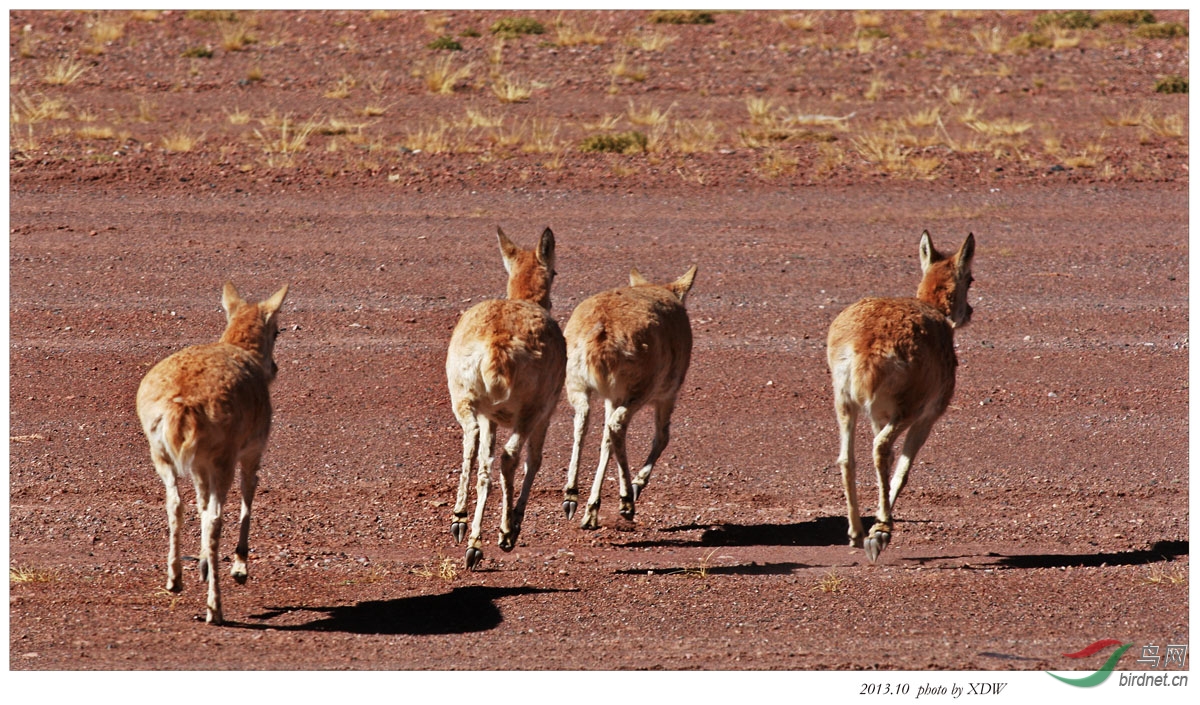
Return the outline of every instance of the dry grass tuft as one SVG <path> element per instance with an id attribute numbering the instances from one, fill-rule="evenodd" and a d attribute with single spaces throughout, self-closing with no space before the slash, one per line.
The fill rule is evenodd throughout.
<path id="1" fill-rule="evenodd" d="M 846 580 L 831 570 L 814 586 L 814 590 L 818 590 L 828 594 L 840 594 L 846 592 Z"/>
<path id="2" fill-rule="evenodd" d="M 663 51 L 677 40 L 677 37 L 657 32 L 651 33 L 636 32 L 625 38 L 625 44 L 635 49 L 646 52 L 656 52 Z"/>
<path id="3" fill-rule="evenodd" d="M 604 45 L 608 38 L 598 31 L 595 25 L 589 30 L 581 30 L 572 22 L 563 20 L 561 13 L 555 23 L 556 38 L 554 42 L 557 46 L 564 47 L 583 45 Z"/>
<path id="4" fill-rule="evenodd" d="M 643 82 L 648 78 L 649 74 L 647 67 L 645 65 L 635 66 L 630 63 L 628 55 L 625 51 L 619 51 L 612 66 L 609 69 L 610 74 L 615 78 L 626 78 L 635 82 Z"/>
<path id="5" fill-rule="evenodd" d="M 67 57 L 63 57 L 49 66 L 43 76 L 43 82 L 49 85 L 64 86 L 70 85 L 80 78 L 91 67 Z"/>
<path id="6" fill-rule="evenodd" d="M 435 577 L 447 582 L 454 581 L 458 576 L 457 566 L 454 560 L 439 554 L 438 558 L 434 561 L 434 565 L 424 564 L 411 569 L 410 573 L 427 578 L 433 578 Z"/>
<path id="7" fill-rule="evenodd" d="M 10 106 L 10 124 L 24 123 L 31 125 L 47 120 L 64 119 L 70 116 L 66 101 L 62 99 L 46 97 L 40 94 L 30 96 L 22 92 L 13 97 Z"/>
<path id="8" fill-rule="evenodd" d="M 322 95 L 323 97 L 334 99 L 344 99 L 349 96 L 350 92 L 357 84 L 356 79 L 351 75 L 347 73 L 340 77 L 334 85 Z"/>
<path id="9" fill-rule="evenodd" d="M 521 82 L 515 79 L 510 75 L 504 75 L 495 77 L 491 85 L 492 93 L 503 103 L 515 103 L 528 101 L 532 94 L 532 87 L 527 83 Z"/>
<path id="10" fill-rule="evenodd" d="M 1185 569 L 1176 567 L 1169 572 L 1165 570 L 1162 566 L 1156 564 L 1151 566 L 1149 574 L 1140 581 L 1145 584 L 1187 585 L 1188 580 L 1188 576 Z"/>
<path id="11" fill-rule="evenodd" d="M 446 55 L 428 64 L 417 68 L 414 72 L 424 83 L 427 90 L 432 93 L 444 95 L 449 95 L 453 93 L 457 84 L 470 76 L 473 69 L 473 62 L 460 67 L 454 67 L 454 55 Z"/>
<path id="12" fill-rule="evenodd" d="M 269 167 L 290 165 L 294 156 L 305 149 L 310 136 L 320 126 L 321 120 L 311 118 L 298 126 L 289 113 L 278 121 L 275 132 L 268 129 L 266 133 L 255 128 L 254 133 L 267 157 L 267 163 Z M 268 121 L 262 121 L 266 129 Z"/>
<path id="13" fill-rule="evenodd" d="M 670 110 L 674 107 L 673 105 L 665 109 L 661 109 L 649 103 L 640 106 L 636 105 L 630 99 L 626 113 L 629 120 L 632 124 L 646 126 L 657 126 L 663 124 L 667 121 Z"/>
<path id="14" fill-rule="evenodd" d="M 10 584 L 47 583 L 52 582 L 58 579 L 58 572 L 52 569 L 40 569 L 27 567 L 15 566 L 10 565 Z"/>
<path id="15" fill-rule="evenodd" d="M 191 151 L 204 139 L 203 135 L 197 136 L 187 131 L 186 128 L 180 128 L 162 137 L 161 141 L 161 145 L 166 152 L 177 153 L 186 153 Z"/>

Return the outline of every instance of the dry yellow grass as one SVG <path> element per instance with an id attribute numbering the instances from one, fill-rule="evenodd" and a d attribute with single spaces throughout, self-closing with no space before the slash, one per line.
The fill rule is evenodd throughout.
<path id="1" fill-rule="evenodd" d="M 665 109 L 661 109 L 649 103 L 638 106 L 630 99 L 627 110 L 626 115 L 630 122 L 636 125 L 649 126 L 655 126 L 660 125 L 666 122 L 673 105 Z"/>
<path id="2" fill-rule="evenodd" d="M 428 64 L 418 67 L 415 71 L 417 77 L 421 78 L 427 90 L 432 93 L 446 95 L 452 94 L 459 82 L 469 78 L 473 69 L 473 64 L 469 63 L 460 67 L 454 66 L 454 56 L 446 55 Z"/>
<path id="3" fill-rule="evenodd" d="M 615 78 L 625 78 L 635 82 L 643 82 L 648 78 L 649 74 L 647 67 L 645 65 L 635 66 L 630 63 L 628 55 L 625 51 L 620 51 L 617 55 L 609 69 L 610 74 Z"/>
<path id="4" fill-rule="evenodd" d="M 289 113 L 279 120 L 277 127 L 273 131 L 268 128 L 266 132 L 255 129 L 254 134 L 267 158 L 267 164 L 272 167 L 289 165 L 294 156 L 306 148 L 309 137 L 320 126 L 321 120 L 310 118 L 302 124 L 297 124 Z"/>
<path id="5" fill-rule="evenodd" d="M 677 37 L 659 32 L 643 33 L 645 32 L 635 32 L 625 38 L 625 44 L 633 48 L 646 52 L 659 52 L 664 50 L 676 41 Z"/>
<path id="6" fill-rule="evenodd" d="M 987 136 L 994 137 L 998 136 L 1009 137 L 1021 134 L 1032 128 L 1033 122 L 1011 118 L 998 118 L 994 120 L 986 120 L 981 117 L 976 117 L 971 119 L 962 119 L 963 124 L 969 128 Z"/>
<path id="7" fill-rule="evenodd" d="M 554 42 L 557 46 L 566 47 L 582 45 L 601 45 L 607 42 L 607 38 L 594 26 L 588 30 L 579 29 L 574 22 L 564 20 L 561 13 L 555 21 L 556 38 Z"/>
<path id="8" fill-rule="evenodd" d="M 109 140 L 114 139 L 115 135 L 113 128 L 106 126 L 96 126 L 88 125 L 77 129 L 75 134 L 80 138 L 86 140 Z"/>
<path id="9" fill-rule="evenodd" d="M 831 570 L 814 586 L 814 590 L 818 590 L 828 594 L 839 594 L 845 592 L 846 588 L 846 580 L 840 576 L 837 575 L 835 571 Z"/>
<path id="10" fill-rule="evenodd" d="M 10 124 L 26 123 L 30 125 L 48 120 L 65 119 L 70 116 L 66 101 L 59 98 L 53 98 L 38 94 L 31 96 L 23 92 L 13 97 L 10 104 Z"/>
<path id="11" fill-rule="evenodd" d="M 798 164 L 798 159 L 794 156 L 777 147 L 773 147 L 766 150 L 757 168 L 758 173 L 765 178 L 771 179 L 790 174 L 795 172 Z"/>
<path id="12" fill-rule="evenodd" d="M 251 33 L 250 29 L 246 24 L 239 22 L 218 22 L 217 26 L 221 37 L 221 45 L 225 50 L 235 52 L 244 50 L 247 46 L 257 43 L 257 38 Z"/>
<path id="13" fill-rule="evenodd" d="M 349 96 L 350 92 L 357 84 L 357 80 L 351 75 L 347 73 L 340 77 L 331 88 L 324 93 L 322 97 L 334 99 L 344 99 Z"/>
<path id="14" fill-rule="evenodd" d="M 522 82 L 509 75 L 501 75 L 492 80 L 491 89 L 494 95 L 503 103 L 514 103 L 527 101 L 532 94 L 532 89 L 528 83 Z"/>
<path id="15" fill-rule="evenodd" d="M 47 85 L 64 86 L 71 85 L 91 68 L 66 56 L 49 65 L 41 78 Z"/>
<path id="16" fill-rule="evenodd" d="M 186 153 L 192 151 L 204 138 L 203 134 L 198 136 L 191 133 L 184 128 L 179 128 L 162 137 L 160 144 L 165 151 L 173 153 Z"/>
<path id="17" fill-rule="evenodd" d="M 54 581 L 58 578 L 58 574 L 56 570 L 50 569 L 44 569 L 21 566 L 16 566 L 10 565 L 10 584 L 45 583 Z"/>
<path id="18" fill-rule="evenodd" d="M 815 30 L 817 25 L 817 20 L 812 13 L 796 13 L 781 17 L 780 22 L 789 29 L 807 32 L 811 32 Z"/>

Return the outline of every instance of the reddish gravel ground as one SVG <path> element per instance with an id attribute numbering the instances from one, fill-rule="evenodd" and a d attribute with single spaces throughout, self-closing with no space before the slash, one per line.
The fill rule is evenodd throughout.
<path id="1" fill-rule="evenodd" d="M 233 16 L 11 11 L 10 43 L 9 641 L 11 670 L 298 669 L 1089 670 L 1063 655 L 1104 637 L 1142 645 L 1188 643 L 1188 97 L 1154 92 L 1163 76 L 1188 73 L 1187 38 L 1147 38 L 1132 24 L 1058 30 L 1035 13 L 716 13 L 712 25 L 659 25 L 648 12 L 239 13 Z M 496 511 L 489 507 L 483 569 L 467 573 L 448 529 L 462 446 L 442 371 L 446 345 L 460 311 L 505 289 L 495 226 L 528 247 L 547 224 L 559 241 L 553 313 L 562 324 L 583 297 L 624 283 L 632 266 L 660 282 L 700 265 L 688 303 L 696 344 L 667 449 L 631 523 L 616 516 L 616 479 L 606 478 L 601 530 L 585 533 L 559 507 L 571 440 L 570 406 L 560 403 L 518 547 L 507 554 L 495 547 Z M 226 627 L 207 627 L 195 560 L 185 562 L 185 592 L 166 593 L 164 497 L 133 410 L 136 386 L 151 364 L 186 345 L 214 341 L 221 331 L 220 285 L 229 278 L 252 300 L 290 283 L 277 355 L 274 426 L 254 507 L 249 584 L 237 587 L 222 566 Z M 923 228 L 946 250 L 976 234 L 974 322 L 956 336 L 960 361 L 955 402 L 933 431 L 898 505 L 896 533 L 877 566 L 847 544 L 824 335 L 839 310 L 863 295 L 911 295 L 918 281 L 917 244 Z M 430 95 L 416 69 L 445 56 L 475 67 L 450 95 Z M 582 153 L 583 139 L 635 130 L 647 135 L 648 152 Z M 541 19 L 547 33 L 509 38 L 496 65 L 493 23 L 514 15 Z M 89 67 L 70 85 L 47 85 L 45 74 L 63 57 Z M 874 485 L 860 427 L 860 494 L 873 512 Z M 501 103 L 493 90 L 505 77 L 532 90 L 525 102 Z M 631 457 L 647 452 L 650 420 L 644 411 L 631 428 Z M 188 489 L 184 553 L 195 554 L 199 530 Z M 286 115 L 309 139 L 288 150 L 281 122 Z M 462 53 L 425 48 L 439 34 L 460 39 Z M 601 43 L 572 45 L 563 27 L 595 32 Z M 650 106 L 670 113 L 657 127 L 631 119 Z M 500 126 L 466 125 L 468 108 L 501 120 Z M 241 27 L 255 41 L 233 51 L 222 44 Z M 582 481 L 590 483 L 599 435 L 593 430 Z M 657 34 L 674 40 L 656 51 L 630 44 Z M 202 138 L 186 152 L 166 146 L 178 134 Z M 104 23 L 120 23 L 119 37 L 96 44 Z M 1188 23 L 1180 11 L 1154 13 L 1159 23 Z M 444 148 L 427 139 L 443 125 Z M 1125 655 L 1120 670 L 1146 668 Z"/>

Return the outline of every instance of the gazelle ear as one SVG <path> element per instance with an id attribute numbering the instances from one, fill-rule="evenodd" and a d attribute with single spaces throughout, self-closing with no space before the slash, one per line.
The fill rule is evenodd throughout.
<path id="1" fill-rule="evenodd" d="M 955 256 L 957 270 L 962 271 L 969 270 L 971 266 L 973 259 L 975 247 L 975 241 L 973 233 L 969 233 L 966 239 L 960 247 Z"/>
<path id="2" fill-rule="evenodd" d="M 697 272 L 697 265 L 692 265 L 687 272 L 667 287 L 674 293 L 681 303 L 684 303 L 687 295 L 694 283 L 695 276 Z"/>
<path id="3" fill-rule="evenodd" d="M 541 235 L 536 253 L 538 261 L 544 266 L 552 270 L 555 258 L 555 239 L 552 230 L 547 226 Z"/>
<path id="4" fill-rule="evenodd" d="M 236 309 L 245 303 L 241 298 L 232 282 L 226 281 L 223 287 L 221 304 L 226 314 L 227 320 L 231 320 Z"/>
<path id="5" fill-rule="evenodd" d="M 635 266 L 630 272 L 630 286 L 637 286 L 651 283 L 642 276 Z"/>
<path id="6" fill-rule="evenodd" d="M 284 300 L 288 291 L 288 285 L 286 284 L 268 299 L 259 304 L 260 311 L 262 312 L 264 322 L 269 322 L 275 316 Z"/>
<path id="7" fill-rule="evenodd" d="M 520 249 L 510 240 L 499 226 L 497 228 L 498 239 L 506 272 L 511 274 L 514 261 Z"/>
<path id="8" fill-rule="evenodd" d="M 933 246 L 929 232 L 924 230 L 920 241 L 919 250 L 920 262 L 922 273 L 927 272 L 929 268 L 934 262 L 939 261 L 942 257 Z"/>

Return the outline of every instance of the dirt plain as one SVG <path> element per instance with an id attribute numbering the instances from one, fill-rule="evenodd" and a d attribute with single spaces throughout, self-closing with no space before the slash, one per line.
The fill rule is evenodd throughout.
<path id="1" fill-rule="evenodd" d="M 1188 74 L 1187 42 L 1114 21 L 1073 29 L 1034 12 L 717 12 L 711 24 L 659 24 L 650 12 L 50 12 L 10 11 L 9 669 L 24 670 L 262 669 L 1077 670 L 1063 654 L 1105 637 L 1143 645 L 1188 642 L 1188 96 L 1154 91 L 1161 78 Z M 587 533 L 561 515 L 561 490 L 571 446 L 570 406 L 560 403 L 517 549 L 504 554 L 489 540 L 481 570 L 467 573 L 448 529 L 462 446 L 441 367 L 453 322 L 474 301 L 504 295 L 495 226 L 527 246 L 549 224 L 559 239 L 553 314 L 563 323 L 583 297 L 624 283 L 631 266 L 662 282 L 700 265 L 688 304 L 697 343 L 666 451 L 631 523 L 617 517 L 615 478 L 606 479 L 601 530 Z M 248 585 L 222 577 L 227 627 L 208 627 L 193 559 L 182 595 L 164 592 L 166 539 L 162 494 L 133 410 L 134 390 L 151 364 L 186 345 L 215 340 L 221 331 L 220 286 L 228 278 L 254 300 L 287 282 L 272 435 L 255 500 Z M 838 310 L 864 295 L 911 295 L 918 281 L 917 242 L 923 228 L 946 250 L 976 234 L 974 322 L 957 335 L 960 363 L 955 401 L 926 444 L 899 504 L 894 540 L 876 566 L 848 545 L 823 335 Z M 645 140 L 628 153 L 583 152 L 585 140 L 636 132 Z M 468 72 L 445 95 L 431 92 L 429 75 L 447 58 Z M 546 31 L 496 40 L 494 24 L 517 16 L 539 19 Z M 643 411 L 629 434 L 635 462 L 648 448 L 650 420 Z M 199 530 L 188 489 L 184 553 L 195 553 Z M 872 511 L 874 487 L 860 441 L 860 496 Z M 589 483 L 597 455 L 594 421 L 582 482 Z M 1186 11 L 1162 11 L 1155 21 L 1188 25 Z M 427 48 L 441 35 L 459 41 L 461 52 Z M 484 532 L 495 537 L 494 502 Z"/>

